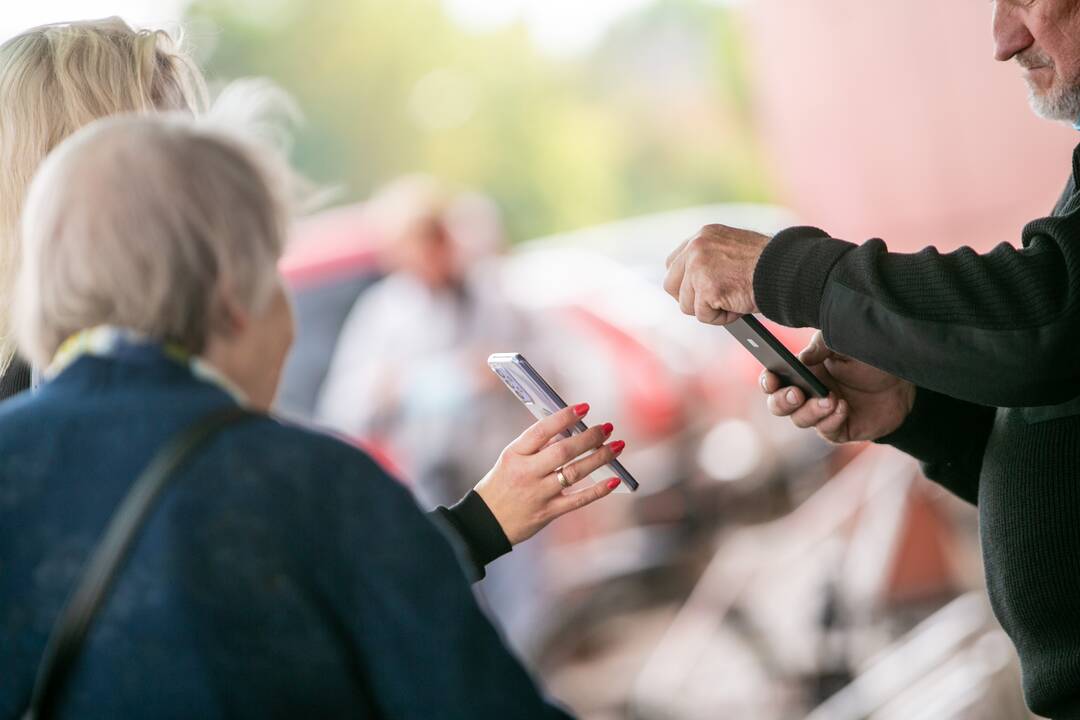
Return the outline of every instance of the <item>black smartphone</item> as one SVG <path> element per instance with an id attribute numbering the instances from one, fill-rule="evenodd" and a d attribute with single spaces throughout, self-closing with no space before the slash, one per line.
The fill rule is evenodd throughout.
<path id="1" fill-rule="evenodd" d="M 783 386 L 794 386 L 799 388 L 809 397 L 826 397 L 830 390 L 768 330 L 753 315 L 746 315 L 724 327 L 767 369 L 780 377 Z"/>

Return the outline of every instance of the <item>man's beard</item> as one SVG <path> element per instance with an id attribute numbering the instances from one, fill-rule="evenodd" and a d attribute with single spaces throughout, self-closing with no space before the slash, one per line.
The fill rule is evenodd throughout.
<path id="1" fill-rule="evenodd" d="M 1057 87 L 1040 94 L 1033 88 L 1029 88 L 1029 103 L 1036 114 L 1045 119 L 1066 122 L 1074 125 L 1080 122 L 1080 87 Z"/>
<path id="2" fill-rule="evenodd" d="M 1045 119 L 1075 124 L 1080 123 L 1080 85 L 1054 84 L 1048 90 L 1040 91 L 1029 81 L 1029 103 L 1036 114 Z M 1017 63 L 1026 69 L 1041 67 L 1053 67 L 1053 61 L 1047 56 L 1038 51 L 1029 50 L 1016 56 Z"/>

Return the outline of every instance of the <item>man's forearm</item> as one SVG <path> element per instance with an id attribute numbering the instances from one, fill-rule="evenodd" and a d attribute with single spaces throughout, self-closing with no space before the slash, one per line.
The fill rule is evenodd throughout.
<path id="1" fill-rule="evenodd" d="M 754 276 L 755 301 L 766 316 L 785 325 L 821 327 L 829 347 L 919 385 L 973 402 L 994 406 L 1054 405 L 1080 394 L 1080 345 L 1073 336 L 1080 319 L 1080 257 L 1073 259 L 1066 235 L 1074 230 L 1080 235 L 1080 218 L 1069 216 L 1038 221 L 1025 229 L 1025 250 L 1002 246 L 982 256 L 967 248 L 943 255 L 931 248 L 915 254 L 890 253 L 879 239 L 857 247 L 812 228 L 792 228 L 777 235 L 763 252 Z"/>

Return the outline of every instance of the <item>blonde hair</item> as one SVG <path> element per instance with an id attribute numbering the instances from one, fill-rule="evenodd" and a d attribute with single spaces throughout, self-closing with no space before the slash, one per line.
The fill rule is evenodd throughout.
<path id="1" fill-rule="evenodd" d="M 179 344 L 195 355 L 203 351 L 211 335 L 229 333 L 229 302 L 258 317 L 279 280 L 276 267 L 290 222 L 288 166 L 266 147 L 209 123 L 176 116 L 126 116 L 99 120 L 62 143 L 43 164 L 30 189 L 22 219 L 23 257 L 15 294 L 15 329 L 20 352 L 37 365 L 46 366 L 62 342 L 75 332 L 100 325 L 116 325 L 135 330 L 155 340 Z"/>
<path id="2" fill-rule="evenodd" d="M 77 130 L 99 118 L 124 113 L 146 113 L 160 111 L 202 112 L 207 106 L 206 84 L 199 70 L 170 35 L 162 31 L 136 30 L 117 17 L 100 20 L 46 25 L 25 32 L 0 45 L 0 243 L 0 374 L 9 365 L 14 353 L 10 301 L 19 264 L 18 224 L 26 191 L 37 168 L 52 149 Z"/>

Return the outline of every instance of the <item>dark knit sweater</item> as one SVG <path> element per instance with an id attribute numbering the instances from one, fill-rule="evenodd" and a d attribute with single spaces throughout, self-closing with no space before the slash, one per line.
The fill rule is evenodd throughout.
<path id="1" fill-rule="evenodd" d="M 898 431 L 883 440 L 921 460 L 926 476 L 978 506 L 986 579 L 995 614 L 1019 650 L 1026 699 L 1033 712 L 1055 719 L 1080 718 L 1080 292 L 1080 195 L 1076 193 L 1080 148 L 1073 155 L 1073 177 L 1052 216 L 1029 223 L 1023 230 L 1021 250 L 1004 244 L 982 255 L 967 247 L 945 254 L 931 248 L 912 254 L 891 253 L 877 238 L 857 247 L 811 227 L 783 230 L 766 247 L 753 278 L 757 303 L 766 316 L 785 325 L 821 327 L 829 347 L 915 383 L 919 389 L 913 411 Z"/>

